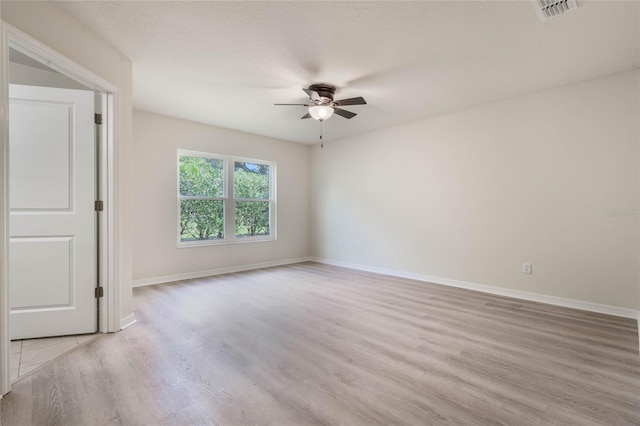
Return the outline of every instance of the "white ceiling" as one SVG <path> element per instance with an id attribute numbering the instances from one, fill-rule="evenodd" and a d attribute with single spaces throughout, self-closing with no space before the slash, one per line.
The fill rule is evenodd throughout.
<path id="1" fill-rule="evenodd" d="M 307 100 L 301 88 L 313 82 L 330 82 L 340 87 L 336 99 L 364 96 L 369 105 L 344 108 L 359 114 L 350 121 L 336 115 L 325 123 L 325 140 L 331 140 L 514 96 L 638 68 L 640 61 L 640 2 L 590 2 L 578 0 L 579 8 L 542 23 L 530 1 L 464 2 L 374 2 L 310 1 L 290 2 L 151 1 L 133 2 L 107 1 L 63 2 L 65 8 L 133 61 L 134 107 L 223 127 L 304 143 L 318 142 L 319 122 L 299 119 L 307 111 L 302 107 L 272 106 L 276 103 L 295 103 Z"/>

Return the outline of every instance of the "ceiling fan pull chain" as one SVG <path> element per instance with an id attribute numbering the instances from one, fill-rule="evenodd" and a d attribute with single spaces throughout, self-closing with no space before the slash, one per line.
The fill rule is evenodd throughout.
<path id="1" fill-rule="evenodd" d="M 323 121 L 325 120 L 320 120 L 320 136 L 321 148 L 323 148 Z"/>

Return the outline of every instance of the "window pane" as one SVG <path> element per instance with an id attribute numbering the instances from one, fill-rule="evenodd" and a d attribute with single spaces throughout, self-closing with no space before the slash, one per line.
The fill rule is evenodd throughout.
<path id="1" fill-rule="evenodd" d="M 223 201 L 203 200 L 180 200 L 180 241 L 214 240 L 224 238 L 224 214 Z"/>
<path id="2" fill-rule="evenodd" d="M 217 198 L 222 197 L 224 193 L 223 160 L 181 155 L 179 164 L 180 172 L 180 195 L 185 196 L 208 197 Z"/>
<path id="3" fill-rule="evenodd" d="M 236 237 L 246 237 L 270 235 L 269 214 L 269 209 L 270 203 L 261 201 L 238 201 L 236 204 Z"/>
<path id="4" fill-rule="evenodd" d="M 269 199 L 269 166 L 267 165 L 244 162 L 234 162 L 234 198 L 244 198 Z"/>

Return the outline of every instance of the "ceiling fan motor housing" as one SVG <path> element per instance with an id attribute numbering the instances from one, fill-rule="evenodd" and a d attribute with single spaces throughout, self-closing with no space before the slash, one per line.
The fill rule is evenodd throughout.
<path id="1" fill-rule="evenodd" d="M 308 89 L 316 92 L 321 98 L 325 98 L 329 102 L 333 101 L 336 89 L 335 87 L 327 84 L 311 84 Z"/>

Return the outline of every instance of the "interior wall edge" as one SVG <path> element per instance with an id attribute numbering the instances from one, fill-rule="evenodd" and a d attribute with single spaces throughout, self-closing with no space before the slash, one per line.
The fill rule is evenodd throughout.
<path id="1" fill-rule="evenodd" d="M 163 276 L 133 280 L 132 287 L 140 287 L 179 281 L 190 279 L 226 274 L 230 273 L 246 271 L 271 267 L 300 263 L 312 260 L 311 256 L 271 261 L 258 263 L 225 267 L 186 273 Z"/>
<path id="2" fill-rule="evenodd" d="M 579 300 L 559 297 L 543 294 L 510 289 L 506 288 L 439 277 L 398 270 L 384 268 L 312 256 L 311 261 L 319 263 L 379 274 L 459 288 L 535 302 L 599 313 L 621 317 L 640 320 L 640 310 L 601 304 Z"/>

